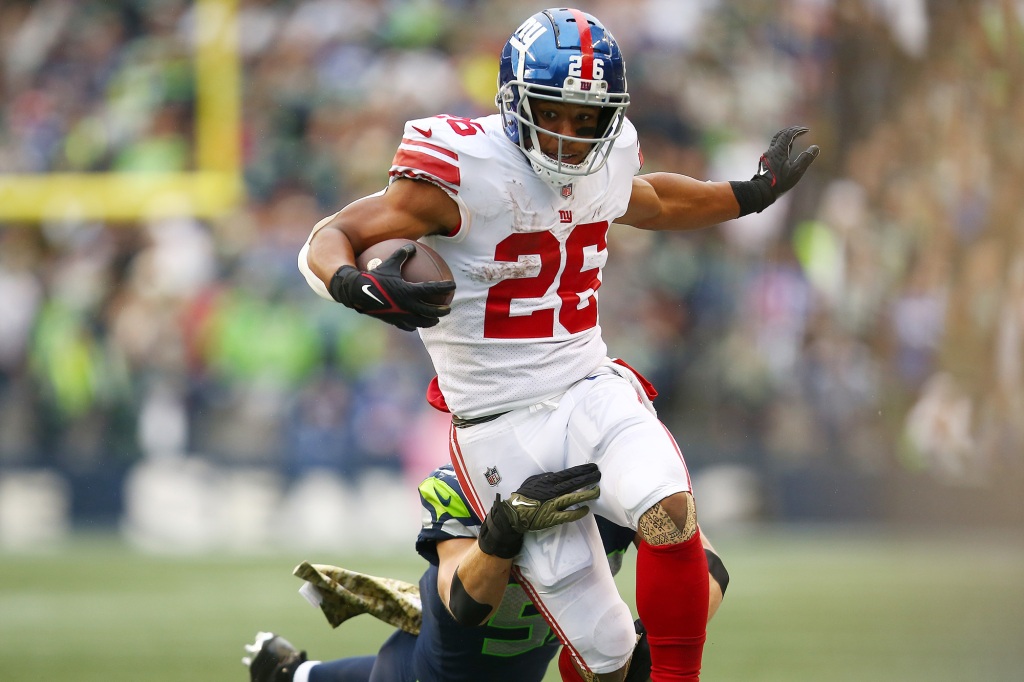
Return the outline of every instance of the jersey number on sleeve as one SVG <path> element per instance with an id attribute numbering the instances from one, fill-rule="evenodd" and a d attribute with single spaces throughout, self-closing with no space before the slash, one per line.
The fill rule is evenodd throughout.
<path id="1" fill-rule="evenodd" d="M 471 136 L 480 133 L 485 133 L 483 125 L 476 121 L 463 117 L 459 117 L 447 115 L 443 115 L 439 117 L 445 120 L 455 133 L 461 136 Z"/>
<path id="2" fill-rule="evenodd" d="M 486 304 L 484 338 L 549 338 L 554 336 L 555 307 L 537 309 L 525 315 L 511 315 L 511 299 L 535 299 L 543 297 L 557 277 L 561 263 L 561 252 L 559 240 L 550 232 L 512 233 L 496 246 L 495 260 L 507 262 L 517 262 L 520 256 L 535 255 L 540 256 L 541 270 L 532 277 L 506 279 L 489 288 Z M 566 261 L 556 290 L 562 304 L 558 308 L 558 322 L 571 334 L 595 327 L 598 315 L 596 293 L 600 285 L 599 268 L 584 269 L 585 248 L 596 247 L 597 252 L 606 250 L 608 221 L 576 225 L 565 243 Z"/>

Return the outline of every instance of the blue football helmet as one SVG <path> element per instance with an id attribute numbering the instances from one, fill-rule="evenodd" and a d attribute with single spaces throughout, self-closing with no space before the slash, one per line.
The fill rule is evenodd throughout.
<path id="1" fill-rule="evenodd" d="M 510 37 L 501 52 L 496 103 L 502 116 L 506 135 L 521 148 L 540 177 L 557 189 L 601 169 L 607 161 L 615 140 L 621 133 L 629 96 L 626 89 L 625 63 L 615 39 L 595 17 L 576 9 L 560 8 L 541 11 L 527 19 Z M 530 105 L 531 98 L 601 107 L 595 137 L 577 138 L 545 131 L 536 124 Z M 567 142 L 590 142 L 592 149 L 580 164 L 568 164 L 561 161 L 562 143 Z M 552 158 L 541 151 L 538 134 L 552 135 L 559 140 L 558 157 Z"/>

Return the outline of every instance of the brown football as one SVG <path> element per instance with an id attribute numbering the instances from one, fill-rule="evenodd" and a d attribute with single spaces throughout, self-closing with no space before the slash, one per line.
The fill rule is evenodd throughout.
<path id="1" fill-rule="evenodd" d="M 420 242 L 402 238 L 395 238 L 382 241 L 371 246 L 358 255 L 356 263 L 360 269 L 368 271 L 373 270 L 400 248 L 409 242 L 415 244 L 417 250 L 404 263 L 401 271 L 403 279 L 412 282 L 452 281 L 453 277 L 449 266 L 437 252 Z M 449 292 L 433 302 L 440 304 L 450 304 L 455 292 Z"/>

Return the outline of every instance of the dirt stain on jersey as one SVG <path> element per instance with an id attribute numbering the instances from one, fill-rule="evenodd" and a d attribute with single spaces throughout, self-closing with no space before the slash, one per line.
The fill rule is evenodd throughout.
<path id="1" fill-rule="evenodd" d="M 467 271 L 467 275 L 473 280 L 483 282 L 495 282 L 507 279 L 526 278 L 533 277 L 539 274 L 541 266 L 540 256 L 535 254 L 522 255 L 517 262 L 495 262 L 474 266 Z"/>
<path id="2" fill-rule="evenodd" d="M 523 184 L 514 179 L 509 182 L 509 190 L 505 202 L 512 217 L 511 226 L 513 232 L 528 233 L 547 231 L 557 224 L 557 216 L 548 208 L 548 216 L 543 216 L 541 211 L 535 210 L 533 199 Z"/>

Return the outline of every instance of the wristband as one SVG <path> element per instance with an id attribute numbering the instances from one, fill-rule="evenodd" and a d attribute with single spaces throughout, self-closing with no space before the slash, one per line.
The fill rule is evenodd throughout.
<path id="1" fill-rule="evenodd" d="M 739 218 L 754 212 L 759 213 L 772 204 L 776 198 L 771 189 L 768 178 L 759 176 L 752 180 L 746 181 L 729 181 L 740 208 Z"/>
<path id="2" fill-rule="evenodd" d="M 478 546 L 483 553 L 503 559 L 512 559 L 516 557 L 522 548 L 524 534 L 516 531 L 507 517 L 508 513 L 500 502 L 496 502 L 492 509 L 483 522 L 478 540 Z"/>
<path id="3" fill-rule="evenodd" d="M 351 265 L 342 265 L 334 274 L 331 279 L 328 289 L 332 297 L 338 302 L 348 307 L 353 308 L 352 302 L 348 294 L 348 284 L 351 279 L 360 275 L 361 271 Z"/>

